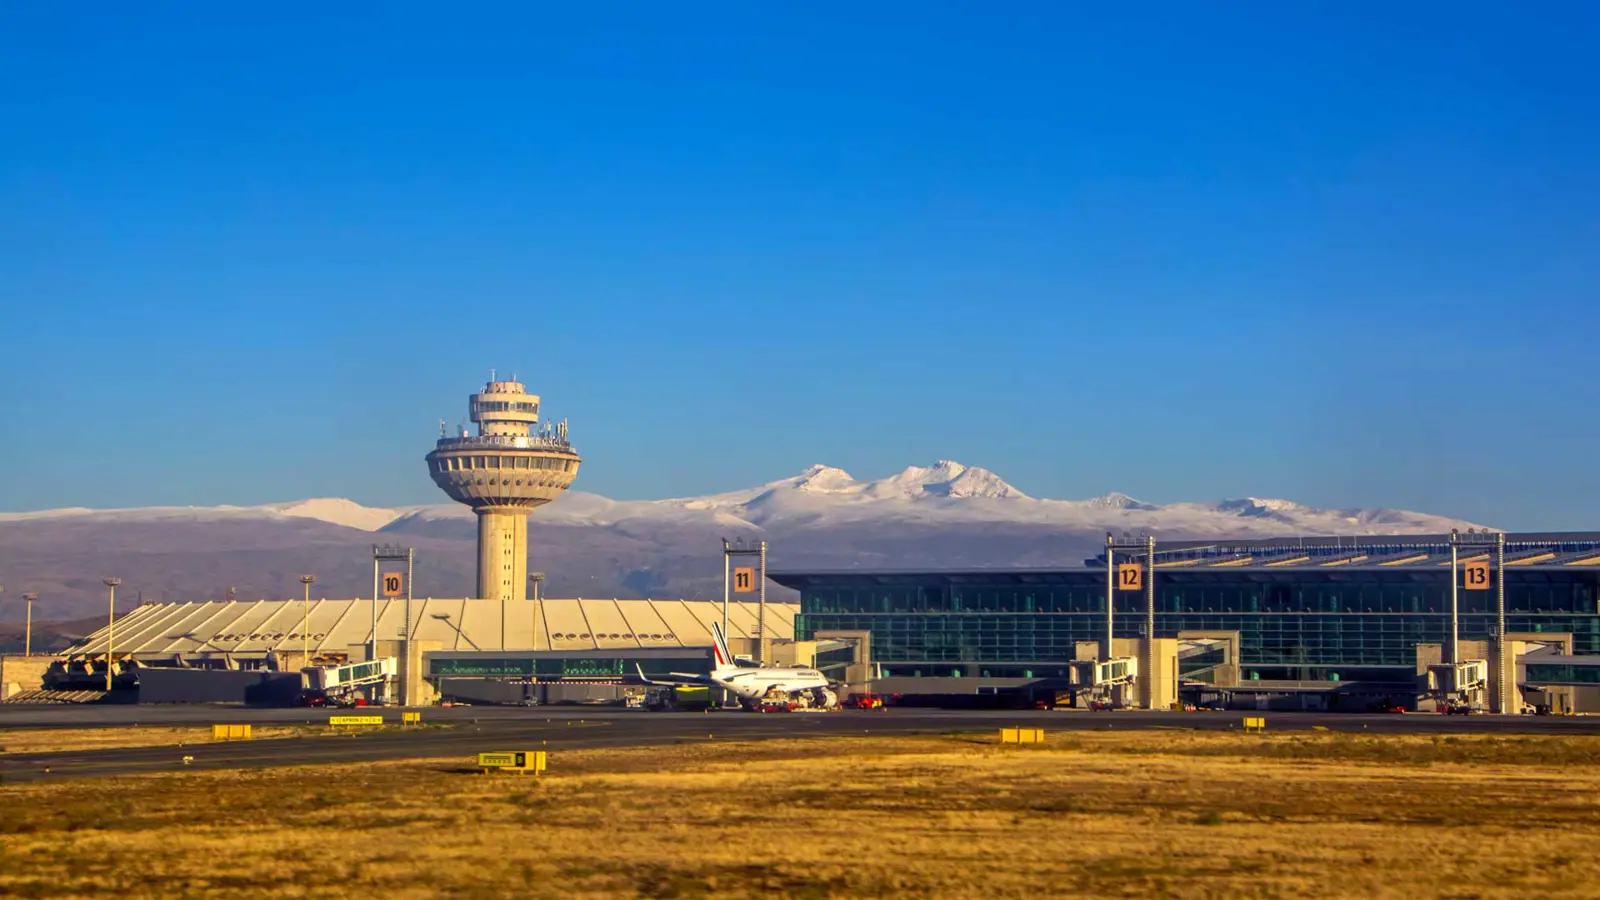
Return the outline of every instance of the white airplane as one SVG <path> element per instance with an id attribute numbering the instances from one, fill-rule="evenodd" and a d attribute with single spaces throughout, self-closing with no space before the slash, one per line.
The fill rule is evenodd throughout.
<path id="1" fill-rule="evenodd" d="M 639 677 L 648 685 L 696 685 L 726 689 L 738 697 L 744 706 L 753 707 L 762 700 L 775 696 L 788 700 L 803 700 L 813 707 L 829 708 L 838 705 L 838 696 L 830 687 L 828 680 L 812 667 L 766 667 L 738 664 L 730 652 L 719 624 L 714 621 L 711 625 L 714 643 L 715 664 L 709 676 L 687 673 L 669 673 L 654 680 L 644 674 L 641 667 L 636 663 Z"/>

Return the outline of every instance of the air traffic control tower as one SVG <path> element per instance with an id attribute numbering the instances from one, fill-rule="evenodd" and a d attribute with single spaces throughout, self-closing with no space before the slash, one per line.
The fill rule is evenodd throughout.
<path id="1" fill-rule="evenodd" d="M 521 382 L 492 380 L 470 400 L 470 419 L 479 426 L 477 436 L 469 435 L 464 427 L 458 437 L 445 436 L 443 426 L 435 449 L 426 457 L 434 482 L 455 501 L 470 505 L 478 517 L 477 598 L 520 601 L 526 598 L 527 572 L 527 516 L 536 508 L 550 502 L 567 490 L 576 478 L 581 460 L 568 441 L 566 421 L 538 431 L 540 397 L 526 393 Z"/>

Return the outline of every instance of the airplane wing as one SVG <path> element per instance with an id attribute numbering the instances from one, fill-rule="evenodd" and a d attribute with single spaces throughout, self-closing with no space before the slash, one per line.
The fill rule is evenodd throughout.
<path id="1" fill-rule="evenodd" d="M 688 684 L 710 686 L 720 686 L 718 683 L 706 676 L 687 673 L 669 673 L 664 676 L 658 676 L 654 679 L 644 674 L 640 665 L 636 662 L 636 670 L 639 677 L 645 684 L 670 686 Z"/>

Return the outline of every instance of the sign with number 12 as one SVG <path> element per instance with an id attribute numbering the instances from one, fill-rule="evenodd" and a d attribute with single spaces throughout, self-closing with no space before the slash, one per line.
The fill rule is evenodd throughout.
<path id="1" fill-rule="evenodd" d="M 1125 591 L 1136 591 L 1142 589 L 1143 566 L 1138 563 L 1126 563 L 1117 565 L 1118 575 L 1117 579 L 1118 589 Z"/>

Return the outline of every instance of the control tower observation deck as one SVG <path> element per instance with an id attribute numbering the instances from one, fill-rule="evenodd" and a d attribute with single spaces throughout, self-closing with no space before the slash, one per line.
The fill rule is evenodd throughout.
<path id="1" fill-rule="evenodd" d="M 441 436 L 434 450 L 426 456 L 433 481 L 455 501 L 469 505 L 478 516 L 477 598 L 525 600 L 528 576 L 527 517 L 535 509 L 560 496 L 575 481 L 581 460 L 568 441 L 566 421 L 538 430 L 540 397 L 528 394 L 520 381 L 491 381 L 470 399 L 470 418 L 479 428 L 475 437 L 462 430 L 458 437 Z"/>

